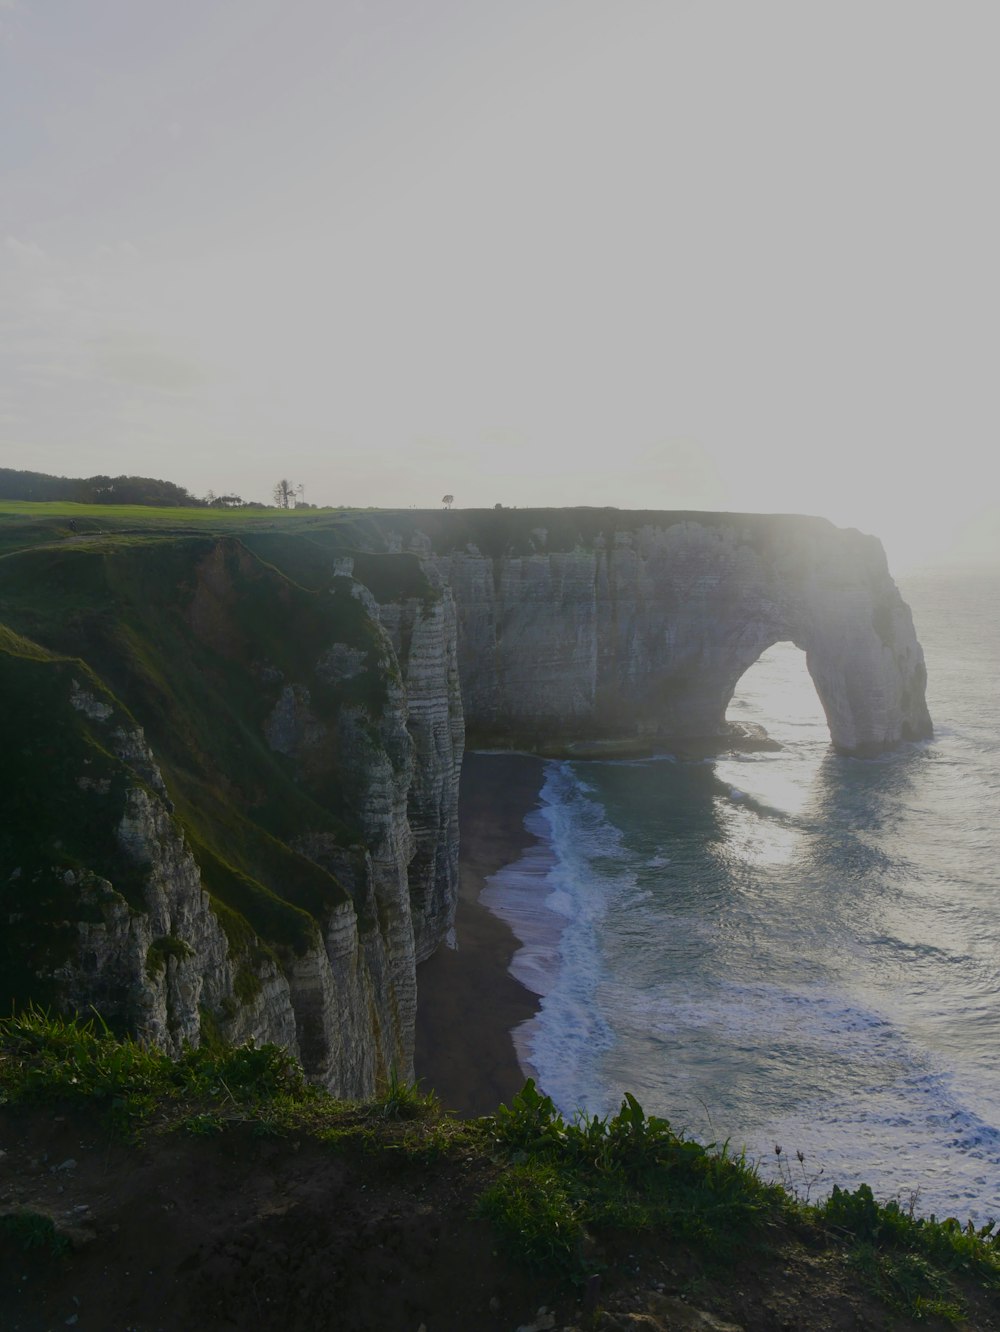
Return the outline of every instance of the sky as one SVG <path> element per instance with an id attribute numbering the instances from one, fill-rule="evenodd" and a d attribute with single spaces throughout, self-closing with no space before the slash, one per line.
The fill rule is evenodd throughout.
<path id="1" fill-rule="evenodd" d="M 452 493 L 458 506 L 579 504 L 814 513 L 882 536 L 894 566 L 999 556 L 1000 183 L 997 168 L 999 6 L 988 0 L 306 0 L 0 0 L 0 465 L 74 476 L 135 473 L 261 500 L 286 476 L 315 504 L 427 507 Z"/>

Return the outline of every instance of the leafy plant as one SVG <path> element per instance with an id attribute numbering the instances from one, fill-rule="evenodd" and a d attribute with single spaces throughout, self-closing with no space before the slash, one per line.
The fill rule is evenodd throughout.
<path id="1" fill-rule="evenodd" d="M 25 1208 L 0 1217 L 0 1235 L 5 1235 L 25 1250 L 47 1249 L 53 1256 L 58 1256 L 66 1252 L 70 1246 L 69 1238 L 58 1231 L 51 1217 Z"/>
<path id="2" fill-rule="evenodd" d="M 498 1140 L 510 1147 L 534 1152 L 566 1141 L 566 1125 L 550 1097 L 539 1092 L 533 1079 L 529 1078 L 520 1092 L 515 1095 L 510 1106 L 502 1103 L 493 1118 L 493 1128 Z"/>

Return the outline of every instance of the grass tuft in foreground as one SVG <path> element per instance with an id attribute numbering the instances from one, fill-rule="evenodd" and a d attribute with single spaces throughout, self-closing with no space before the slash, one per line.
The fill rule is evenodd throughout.
<path id="1" fill-rule="evenodd" d="M 274 1045 L 187 1048 L 177 1060 L 128 1037 L 117 1039 L 100 1019 L 63 1018 L 34 1008 L 0 1021 L 0 1093 L 7 1101 L 58 1100 L 98 1103 L 108 1110 L 113 1125 L 124 1130 L 136 1126 L 163 1102 L 212 1102 L 251 1107 L 276 1098 L 305 1096 L 308 1090 L 300 1067 L 283 1051 Z"/>
<path id="2" fill-rule="evenodd" d="M 1000 1291 L 1000 1236 L 993 1221 L 979 1228 L 955 1220 L 918 1217 L 894 1201 L 879 1204 L 867 1184 L 852 1192 L 835 1187 L 827 1200 L 817 1206 L 798 1200 L 780 1185 L 762 1182 L 755 1164 L 729 1151 L 728 1144 L 705 1146 L 676 1134 L 665 1119 L 646 1115 L 634 1097 L 627 1093 L 617 1115 L 603 1118 L 583 1115 L 568 1123 L 530 1079 L 509 1106 L 501 1106 L 492 1120 L 494 1140 L 513 1165 L 485 1194 L 480 1207 L 496 1226 L 509 1252 L 537 1269 L 558 1269 L 578 1281 L 594 1267 L 586 1258 L 588 1230 L 609 1227 L 631 1232 L 656 1231 L 697 1246 L 708 1261 L 726 1259 L 736 1248 L 759 1241 L 765 1221 L 813 1230 L 845 1245 L 854 1266 L 870 1289 L 895 1310 L 918 1319 L 932 1316 L 958 1322 L 964 1314 L 955 1279 Z"/>
<path id="3" fill-rule="evenodd" d="M 394 1066 L 387 1083 L 372 1105 L 373 1110 L 384 1118 L 390 1120 L 404 1120 L 425 1119 L 435 1116 L 439 1111 L 439 1103 L 434 1095 L 420 1092 L 417 1083 L 407 1083 L 399 1078 Z"/>
<path id="4" fill-rule="evenodd" d="M 765 1183 L 743 1157 L 700 1144 L 675 1133 L 666 1119 L 646 1115 L 636 1099 L 627 1093 L 617 1116 L 601 1118 L 582 1115 L 568 1123 L 530 1079 L 509 1106 L 501 1106 L 492 1121 L 495 1141 L 515 1165 L 485 1196 L 482 1209 L 496 1224 L 511 1252 L 533 1265 L 559 1265 L 567 1276 L 578 1279 L 586 1275 L 585 1240 L 588 1228 L 610 1227 L 628 1231 L 658 1230 L 695 1243 L 722 1258 L 737 1244 L 750 1243 L 763 1221 L 785 1210 L 790 1202 L 781 1187 Z"/>

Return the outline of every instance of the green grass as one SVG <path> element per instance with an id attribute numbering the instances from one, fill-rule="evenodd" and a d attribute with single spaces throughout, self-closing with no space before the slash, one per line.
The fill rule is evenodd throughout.
<path id="1" fill-rule="evenodd" d="M 951 1278 L 969 1278 L 1000 1291 L 1000 1235 L 993 1220 L 978 1228 L 970 1222 L 964 1226 L 955 1218 L 920 1217 L 894 1200 L 879 1203 L 866 1183 L 852 1192 L 835 1186 L 828 1200 L 814 1210 L 820 1221 L 853 1244 L 853 1261 L 865 1280 L 886 1302 L 901 1312 L 915 1315 L 921 1311 L 958 1320 L 961 1315 L 961 1303 L 955 1299 Z"/>
<path id="2" fill-rule="evenodd" d="M 584 1246 L 587 1234 L 584 1222 L 586 1205 L 572 1194 L 580 1193 L 556 1166 L 540 1159 L 513 1164 L 481 1198 L 478 1212 L 491 1221 L 508 1253 L 531 1269 L 541 1272 L 558 1272 L 561 1277 L 581 1278 L 585 1273 Z"/>
<path id="3" fill-rule="evenodd" d="M 282 1097 L 307 1098 L 311 1093 L 297 1064 L 275 1045 L 207 1046 L 185 1050 L 178 1060 L 126 1037 L 116 1037 L 99 1019 L 65 1018 L 31 1007 L 21 1014 L 0 1020 L 0 1082 L 7 1102 L 60 1102 L 96 1104 L 106 1110 L 113 1125 L 122 1129 L 135 1128 L 164 1103 L 186 1103 L 193 1113 L 204 1114 L 203 1103 L 250 1108 Z"/>
<path id="4" fill-rule="evenodd" d="M 567 1122 L 530 1079 L 509 1106 L 501 1106 L 493 1120 L 495 1140 L 521 1169 L 502 1178 L 483 1202 L 488 1214 L 497 1219 L 508 1246 L 532 1264 L 552 1262 L 559 1252 L 566 1275 L 577 1278 L 587 1275 L 580 1240 L 587 1227 L 612 1227 L 629 1231 L 657 1230 L 700 1245 L 720 1259 L 732 1253 L 735 1246 L 747 1244 L 766 1220 L 784 1212 L 788 1198 L 778 1186 L 764 1183 L 746 1159 L 677 1135 L 665 1119 L 646 1115 L 634 1097 L 628 1094 L 614 1117 L 583 1116 Z M 554 1178 L 558 1183 L 557 1206 L 550 1217 L 545 1199 Z M 546 1223 L 554 1229 L 545 1242 L 541 1236 Z M 543 1258 L 534 1252 L 541 1242 Z"/>
<path id="5" fill-rule="evenodd" d="M 818 1228 L 846 1244 L 859 1275 L 877 1295 L 899 1313 L 959 1320 L 963 1304 L 957 1283 L 967 1278 L 988 1289 L 1000 1290 L 1000 1239 L 992 1222 L 982 1227 L 915 1216 L 892 1201 L 879 1204 L 866 1184 L 851 1193 L 835 1187 L 828 1201 L 812 1206 L 792 1197 L 781 1186 L 763 1183 L 754 1164 L 722 1147 L 704 1146 L 674 1133 L 666 1119 L 646 1115 L 634 1097 L 628 1094 L 614 1117 L 579 1116 L 568 1123 L 530 1079 L 520 1094 L 493 1118 L 493 1136 L 512 1164 L 482 1200 L 483 1213 L 492 1219 L 508 1249 L 533 1267 L 557 1268 L 578 1281 L 588 1273 L 584 1242 L 588 1230 L 603 1227 L 635 1232 L 654 1230 L 698 1246 L 711 1261 L 719 1261 L 760 1238 L 765 1221 Z"/>
<path id="6" fill-rule="evenodd" d="M 253 1123 L 263 1135 L 281 1136 L 305 1130 L 331 1142 L 373 1140 L 374 1127 L 408 1121 L 420 1140 L 394 1139 L 393 1150 L 412 1150 L 415 1158 L 431 1158 L 465 1129 L 453 1122 L 442 1120 L 436 1099 L 394 1075 L 370 1102 L 344 1103 L 306 1082 L 299 1064 L 275 1044 L 231 1046 L 220 1039 L 214 1022 L 209 1016 L 202 1044 L 175 1058 L 126 1036 L 116 1036 L 99 1017 L 65 1017 L 33 1006 L 20 1013 L 0 1020 L 0 1103 L 88 1105 L 103 1113 L 112 1131 L 127 1135 L 168 1127 L 198 1136 L 213 1136 L 234 1123 Z"/>
<path id="7" fill-rule="evenodd" d="M 437 1098 L 432 1094 L 421 1093 L 416 1082 L 408 1083 L 398 1077 L 396 1069 L 393 1067 L 387 1082 L 373 1103 L 373 1107 L 380 1116 L 389 1120 L 407 1120 L 428 1118 L 436 1113 L 439 1108 Z"/>
<path id="8" fill-rule="evenodd" d="M 388 532 L 402 536 L 404 547 L 417 532 L 429 538 L 435 552 L 463 551 L 472 543 L 487 557 L 592 548 L 600 538 L 611 545 L 617 532 L 633 533 L 647 525 L 693 521 L 703 526 L 730 525 L 737 517 L 745 539 L 766 554 L 773 539 L 774 515 L 623 509 L 608 507 L 397 510 L 331 508 L 319 510 L 235 510 L 141 506 L 85 505 L 66 502 L 42 503 L 0 500 L 0 554 L 47 542 L 77 541 L 113 533 L 237 535 L 258 546 L 261 556 L 310 587 L 311 570 L 321 573 L 326 552 L 385 552 Z M 280 539 L 288 536 L 315 544 L 311 553 L 304 547 L 295 552 Z M 780 514 L 781 523 L 812 525 L 825 520 Z"/>
<path id="9" fill-rule="evenodd" d="M 42 502 L 0 500 L 0 553 L 52 541 L 77 541 L 111 533 L 149 532 L 170 535 L 180 533 L 223 534 L 272 531 L 299 532 L 318 526 L 326 526 L 343 511 L 334 509 L 316 510 L 254 510 L 83 504 L 66 501 Z"/>
<path id="10" fill-rule="evenodd" d="M 126 1039 L 117 1039 L 97 1020 L 67 1019 L 33 1010 L 0 1021 L 0 1103 L 97 1107 L 114 1130 L 129 1135 L 173 1130 L 196 1137 L 217 1137 L 242 1124 L 261 1137 L 309 1135 L 335 1151 L 386 1155 L 382 1164 L 457 1170 L 463 1178 L 474 1167 L 483 1186 L 474 1210 L 494 1227 L 498 1242 L 516 1261 L 558 1283 L 581 1283 L 598 1270 L 610 1239 L 631 1250 L 640 1242 L 670 1243 L 697 1257 L 702 1273 L 725 1273 L 733 1259 L 757 1251 L 761 1262 L 783 1263 L 767 1246 L 798 1241 L 848 1258 L 859 1278 L 893 1310 L 913 1318 L 962 1319 L 964 1289 L 1000 1290 L 1000 1254 L 994 1229 L 917 1217 L 893 1203 L 879 1203 L 865 1185 L 852 1192 L 837 1189 L 822 1205 L 804 1204 L 777 1185 L 764 1183 L 743 1156 L 686 1139 L 627 1094 L 616 1116 L 563 1118 L 530 1080 L 511 1103 L 485 1119 L 464 1124 L 442 1115 L 435 1100 L 395 1077 L 367 1104 L 344 1103 L 305 1083 L 300 1068 L 275 1046 L 226 1046 L 216 1040 L 174 1059 Z M 52 1242 L 43 1217 L 4 1223 L 9 1234 L 31 1245 Z"/>

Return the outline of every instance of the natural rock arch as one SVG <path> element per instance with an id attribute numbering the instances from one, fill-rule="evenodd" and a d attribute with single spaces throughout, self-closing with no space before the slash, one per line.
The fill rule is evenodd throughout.
<path id="1" fill-rule="evenodd" d="M 466 723 L 472 739 L 542 750 L 597 739 L 656 744 L 726 737 L 726 710 L 740 676 L 774 643 L 788 639 L 803 650 L 837 749 L 865 755 L 932 734 L 925 698 L 926 671 L 909 612 L 889 573 L 879 541 L 820 519 L 787 515 L 619 515 L 596 538 L 549 550 L 544 527 L 532 529 L 532 552 L 485 556 L 474 545 L 437 555 L 436 562 L 455 597 L 459 630 L 459 658 Z"/>
<path id="2" fill-rule="evenodd" d="M 829 727 L 821 701 L 807 666 L 805 652 L 788 639 L 779 640 L 763 651 L 739 678 L 726 709 L 726 723 L 747 733 L 757 723 L 768 729 L 773 725 L 781 726 L 789 722 L 799 723 L 809 721 L 822 725 L 828 735 Z"/>

